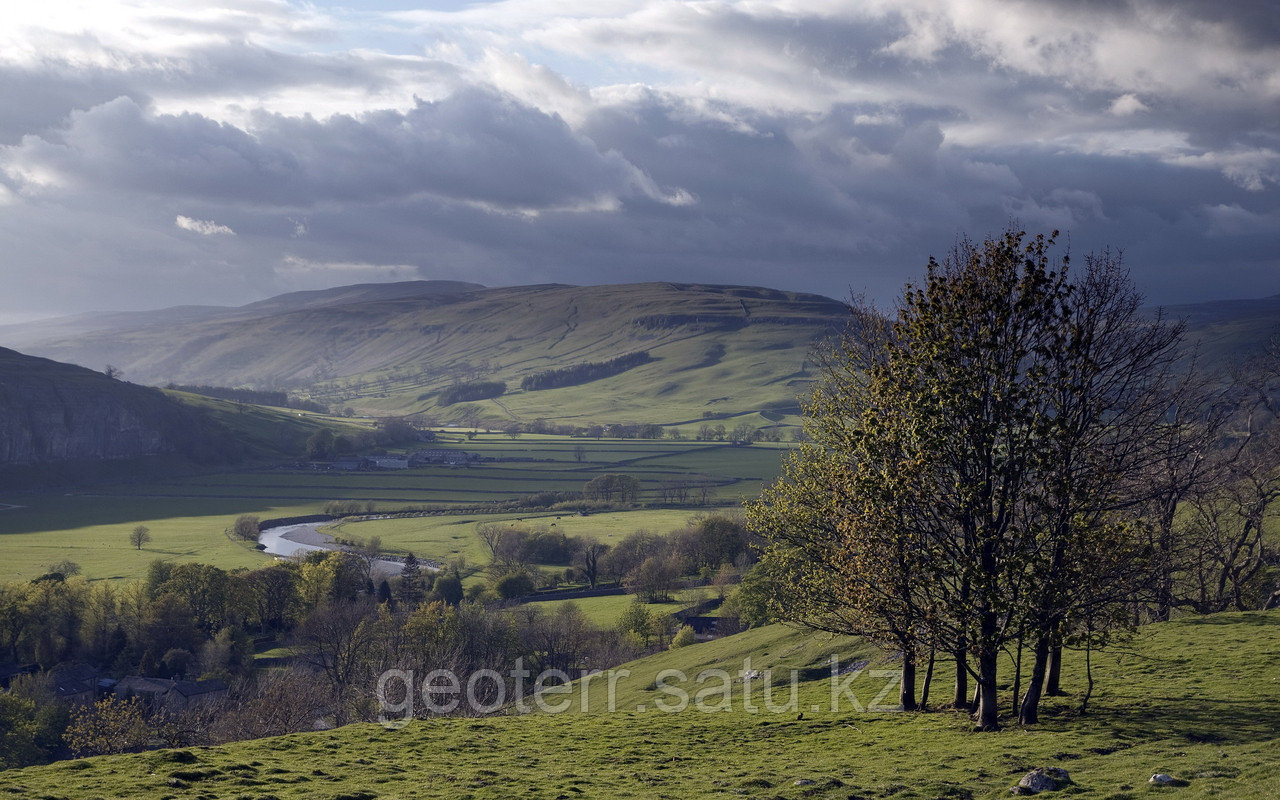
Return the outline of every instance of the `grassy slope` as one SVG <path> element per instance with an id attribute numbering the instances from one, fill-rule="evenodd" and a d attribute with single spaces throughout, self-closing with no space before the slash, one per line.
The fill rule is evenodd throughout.
<path id="1" fill-rule="evenodd" d="M 230 432 L 236 440 L 250 449 L 258 458 L 299 457 L 304 453 L 307 439 L 319 428 L 328 428 L 338 435 L 352 435 L 373 427 L 370 421 L 359 422 L 347 419 L 297 410 L 234 402 L 185 392 L 166 390 L 167 394 L 185 404 L 202 410 Z"/>
<path id="2" fill-rule="evenodd" d="M 382 414 L 424 411 L 457 415 L 460 407 L 437 408 L 433 394 L 465 375 L 506 381 L 515 392 L 498 403 L 482 401 L 481 411 L 494 418 L 673 422 L 698 421 L 704 412 L 731 415 L 794 407 L 795 395 L 813 375 L 804 366 L 812 342 L 844 322 L 843 306 L 823 297 L 750 288 L 663 284 L 584 287 L 542 286 L 481 290 L 463 295 L 353 303 L 256 318 L 206 320 L 116 330 L 33 345 L 33 352 L 79 363 L 120 363 L 132 379 L 153 382 L 202 382 L 222 385 L 303 386 L 319 381 L 318 397 Z M 523 375 L 579 363 L 601 361 L 638 349 L 648 349 L 657 360 L 617 376 L 579 387 L 524 393 L 517 390 Z M 352 380 L 366 383 L 355 399 L 342 399 L 338 393 Z M 675 324 L 655 326 L 637 322 L 657 315 L 680 316 Z"/>
<path id="3" fill-rule="evenodd" d="M 0 791 L 19 796 L 146 798 L 502 798 L 700 798 L 740 796 L 768 798 L 1004 798 L 1021 773 L 1035 766 L 1061 765 L 1069 770 L 1075 783 L 1060 796 L 1116 799 L 1149 797 L 1271 799 L 1280 775 L 1280 614 L 1233 614 L 1150 626 L 1130 647 L 1094 658 L 1100 685 L 1088 717 L 1074 714 L 1075 698 L 1049 702 L 1047 722 L 1029 731 L 1013 727 L 996 734 L 975 734 L 962 716 L 946 712 L 913 715 L 829 710 L 829 685 L 823 680 L 801 684 L 798 703 L 805 715 L 729 712 L 646 712 L 537 714 L 479 719 L 432 719 L 394 731 L 366 725 L 192 751 L 196 763 L 177 763 L 165 752 L 92 759 L 0 773 Z M 845 639 L 807 635 L 776 626 L 628 664 L 636 678 L 623 699 L 645 703 L 644 685 L 662 668 L 679 668 L 690 674 L 719 664 L 736 671 L 749 654 L 753 668 L 771 667 L 825 670 L 826 655 L 836 651 L 845 661 L 870 654 L 866 647 Z M 865 705 L 885 681 L 864 676 L 852 682 L 853 694 Z M 1073 691 L 1082 685 L 1081 659 L 1074 655 L 1065 666 L 1064 684 Z M 1146 779 L 1157 771 L 1172 773 L 1186 784 L 1169 788 L 1150 787 Z"/>

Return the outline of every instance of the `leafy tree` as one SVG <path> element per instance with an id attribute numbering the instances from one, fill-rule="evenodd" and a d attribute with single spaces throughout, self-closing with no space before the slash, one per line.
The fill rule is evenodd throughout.
<path id="1" fill-rule="evenodd" d="M 137 525 L 130 533 L 129 539 L 130 543 L 135 549 L 140 550 L 142 546 L 150 542 L 152 539 L 149 529 L 143 525 Z"/>
<path id="2" fill-rule="evenodd" d="M 33 701 L 3 691 L 0 695 L 0 770 L 14 769 L 43 762 L 47 758 L 47 754 L 38 744 L 39 733 L 36 718 L 37 707 Z"/>
<path id="3" fill-rule="evenodd" d="M 1141 499 L 1144 488 L 1134 481 L 1148 442 L 1166 434 L 1170 375 L 1180 335 L 1179 328 L 1141 317 L 1139 299 L 1110 253 L 1089 259 L 1080 278 L 1069 280 L 1067 256 L 1053 256 L 1053 238 L 1011 231 L 977 245 L 964 240 L 942 264 L 931 259 L 923 286 L 909 286 L 892 317 L 858 305 L 848 336 L 823 357 L 823 374 L 805 408 L 807 442 L 789 458 L 783 476 L 751 510 L 753 523 L 770 541 L 767 559 L 781 586 L 785 616 L 818 628 L 875 637 L 903 651 L 903 705 L 911 708 L 914 660 L 923 648 L 952 650 L 957 660 L 957 703 L 972 659 L 978 686 L 980 728 L 998 727 L 998 654 L 1032 641 L 1035 661 L 1032 685 L 1022 703 L 1022 722 L 1033 722 L 1047 658 L 1064 627 L 1134 595 L 1133 575 L 1142 564 L 1131 524 L 1120 511 Z"/>
<path id="4" fill-rule="evenodd" d="M 141 704 L 135 698 L 123 699 L 108 697 L 73 711 L 70 722 L 65 733 L 65 741 L 73 752 L 81 756 L 115 754 L 139 750 L 145 745 L 148 732 L 148 727 Z"/>
<path id="5" fill-rule="evenodd" d="M 527 571 L 505 574 L 494 583 L 494 589 L 500 598 L 505 600 L 514 599 L 531 595 L 535 590 L 534 581 Z"/>
<path id="6" fill-rule="evenodd" d="M 307 439 L 305 454 L 308 459 L 327 459 L 334 453 L 335 437 L 333 431 L 327 428 L 319 428 Z"/>
<path id="7" fill-rule="evenodd" d="M 690 625 L 682 625 L 677 632 L 672 638 L 669 649 L 674 650 L 694 644 L 697 642 L 695 631 Z"/>
<path id="8" fill-rule="evenodd" d="M 453 572 L 437 577 L 434 584 L 433 591 L 435 596 L 445 603 L 451 606 L 456 606 L 463 600 L 464 590 L 460 576 Z"/>

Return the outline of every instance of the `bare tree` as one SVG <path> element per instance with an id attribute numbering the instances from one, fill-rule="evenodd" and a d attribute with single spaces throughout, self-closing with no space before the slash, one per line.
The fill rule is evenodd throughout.
<path id="1" fill-rule="evenodd" d="M 150 542 L 151 538 L 150 531 L 146 526 L 138 525 L 130 532 L 129 541 L 136 549 L 140 550 L 142 546 Z"/>

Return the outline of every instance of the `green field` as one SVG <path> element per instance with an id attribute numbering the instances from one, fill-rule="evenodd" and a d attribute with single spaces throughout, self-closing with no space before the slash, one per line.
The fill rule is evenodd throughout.
<path id="1" fill-rule="evenodd" d="M 379 511 L 392 511 L 406 506 L 469 507 L 468 513 L 346 524 L 341 535 L 352 537 L 380 536 L 387 547 L 445 561 L 461 556 L 474 565 L 488 561 L 474 535 L 474 524 L 482 519 L 516 519 L 556 526 L 569 535 L 593 534 L 608 542 L 642 528 L 663 533 L 679 527 L 700 510 L 698 494 L 680 508 L 651 508 L 578 517 L 572 512 L 524 514 L 475 513 L 487 505 L 545 491 L 577 491 L 595 475 L 618 471 L 640 479 L 644 503 L 658 503 L 661 486 L 674 480 L 709 484 L 709 505 L 734 507 L 778 474 L 783 445 L 756 444 L 748 447 L 691 441 L 590 439 L 529 435 L 514 439 L 502 434 L 481 433 L 470 439 L 457 432 L 445 436 L 445 441 L 420 447 L 461 449 L 495 459 L 470 467 L 432 466 L 413 470 L 373 472 L 327 472 L 289 466 L 116 482 L 72 494 L 0 493 L 0 503 L 20 507 L 0 511 L 0 580 L 27 580 L 43 573 L 48 565 L 65 559 L 77 562 L 91 579 L 140 577 L 153 558 L 206 562 L 227 568 L 262 564 L 268 557 L 226 537 L 223 532 L 237 515 L 248 512 L 264 518 L 319 513 L 327 501 L 337 499 L 374 501 Z M 128 533 L 138 523 L 149 527 L 154 540 L 139 552 L 128 547 Z"/>
<path id="2" fill-rule="evenodd" d="M 553 613 L 562 606 L 571 604 L 577 607 L 594 625 L 604 628 L 614 628 L 624 611 L 637 601 L 633 595 L 613 595 L 567 600 L 539 602 L 534 604 L 545 613 Z M 665 616 L 681 610 L 690 604 L 680 601 L 664 603 L 652 603 L 642 604 L 652 615 Z"/>
<path id="3" fill-rule="evenodd" d="M 285 504 L 251 501 L 245 498 L 191 499 L 118 496 L 21 495 L 0 500 L 22 506 L 0 512 L 0 581 L 28 580 L 44 573 L 49 565 L 66 559 L 78 563 L 90 579 L 138 578 L 144 575 L 148 564 L 155 559 L 215 564 L 227 568 L 259 566 L 269 558 L 248 544 L 230 539 L 223 533 L 240 513 L 255 513 L 264 517 L 318 512 L 318 504 Z M 139 523 L 149 528 L 153 540 L 138 551 L 129 544 L 128 534 Z"/>
<path id="4" fill-rule="evenodd" d="M 521 521 L 533 526 L 545 525 L 571 536 L 593 535 L 607 543 L 615 542 L 637 530 L 665 533 L 681 527 L 700 512 L 694 509 L 644 509 L 631 511 L 605 512 L 579 516 L 571 512 L 545 513 L 460 514 L 341 522 L 325 527 L 325 531 L 351 540 L 367 540 L 375 536 L 381 538 L 383 547 L 394 552 L 412 552 L 417 556 L 447 562 L 462 556 L 470 565 L 487 563 L 488 555 L 475 533 L 477 524 L 484 522 Z"/>
<path id="5" fill-rule="evenodd" d="M 1073 652 L 1064 666 L 1064 687 L 1076 696 L 1047 701 L 1045 723 L 1028 730 L 1012 726 L 998 733 L 975 733 L 965 715 L 945 711 L 919 714 L 859 711 L 848 697 L 832 712 L 828 657 L 875 659 L 868 670 L 892 665 L 859 641 L 770 627 L 625 664 L 633 676 L 616 693 L 617 711 L 419 720 L 398 731 L 368 724 L 209 748 L 96 758 L 0 773 L 0 792 L 16 797 L 115 798 L 303 798 L 385 800 L 416 798 L 721 798 L 1002 798 L 1023 774 L 1036 766 L 1059 766 L 1070 771 L 1072 785 L 1048 795 L 1113 800 L 1158 797 L 1272 800 L 1280 774 L 1280 614 L 1252 613 L 1190 619 L 1146 627 L 1134 643 L 1093 657 L 1098 686 L 1088 716 L 1076 712 L 1083 681 L 1081 657 Z M 675 703 L 675 695 L 650 688 L 661 669 L 681 669 L 688 682 L 673 677 L 668 685 L 690 690 L 720 686 L 714 674 L 697 683 L 702 670 L 740 671 L 747 656 L 753 669 L 774 669 L 775 705 L 787 707 L 790 693 L 784 681 L 792 668 L 802 671 L 795 708 L 770 714 L 761 693 L 754 694 L 755 714 L 745 708 L 737 680 L 731 710 L 719 710 L 721 692 L 713 691 L 701 704 L 673 714 L 658 710 L 658 699 Z M 863 672 L 847 686 L 865 709 L 888 682 Z M 1179 779 L 1172 787 L 1151 787 L 1147 778 L 1160 771 Z M 580 707 L 577 695 L 546 697 L 548 703 Z M 934 690 L 935 700 L 948 694 L 945 677 Z"/>

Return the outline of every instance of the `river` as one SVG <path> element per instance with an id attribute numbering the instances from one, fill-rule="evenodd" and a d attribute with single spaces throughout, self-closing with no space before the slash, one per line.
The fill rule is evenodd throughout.
<path id="1" fill-rule="evenodd" d="M 267 553 L 283 557 L 299 556 L 312 551 L 331 551 L 340 549 L 331 536 L 317 531 L 315 523 L 277 526 L 260 530 L 258 542 L 264 546 Z M 399 574 L 403 566 L 401 561 L 390 559 L 375 559 L 372 564 L 373 572 L 384 576 Z M 423 569 L 434 569 L 432 565 L 424 563 Z"/>

